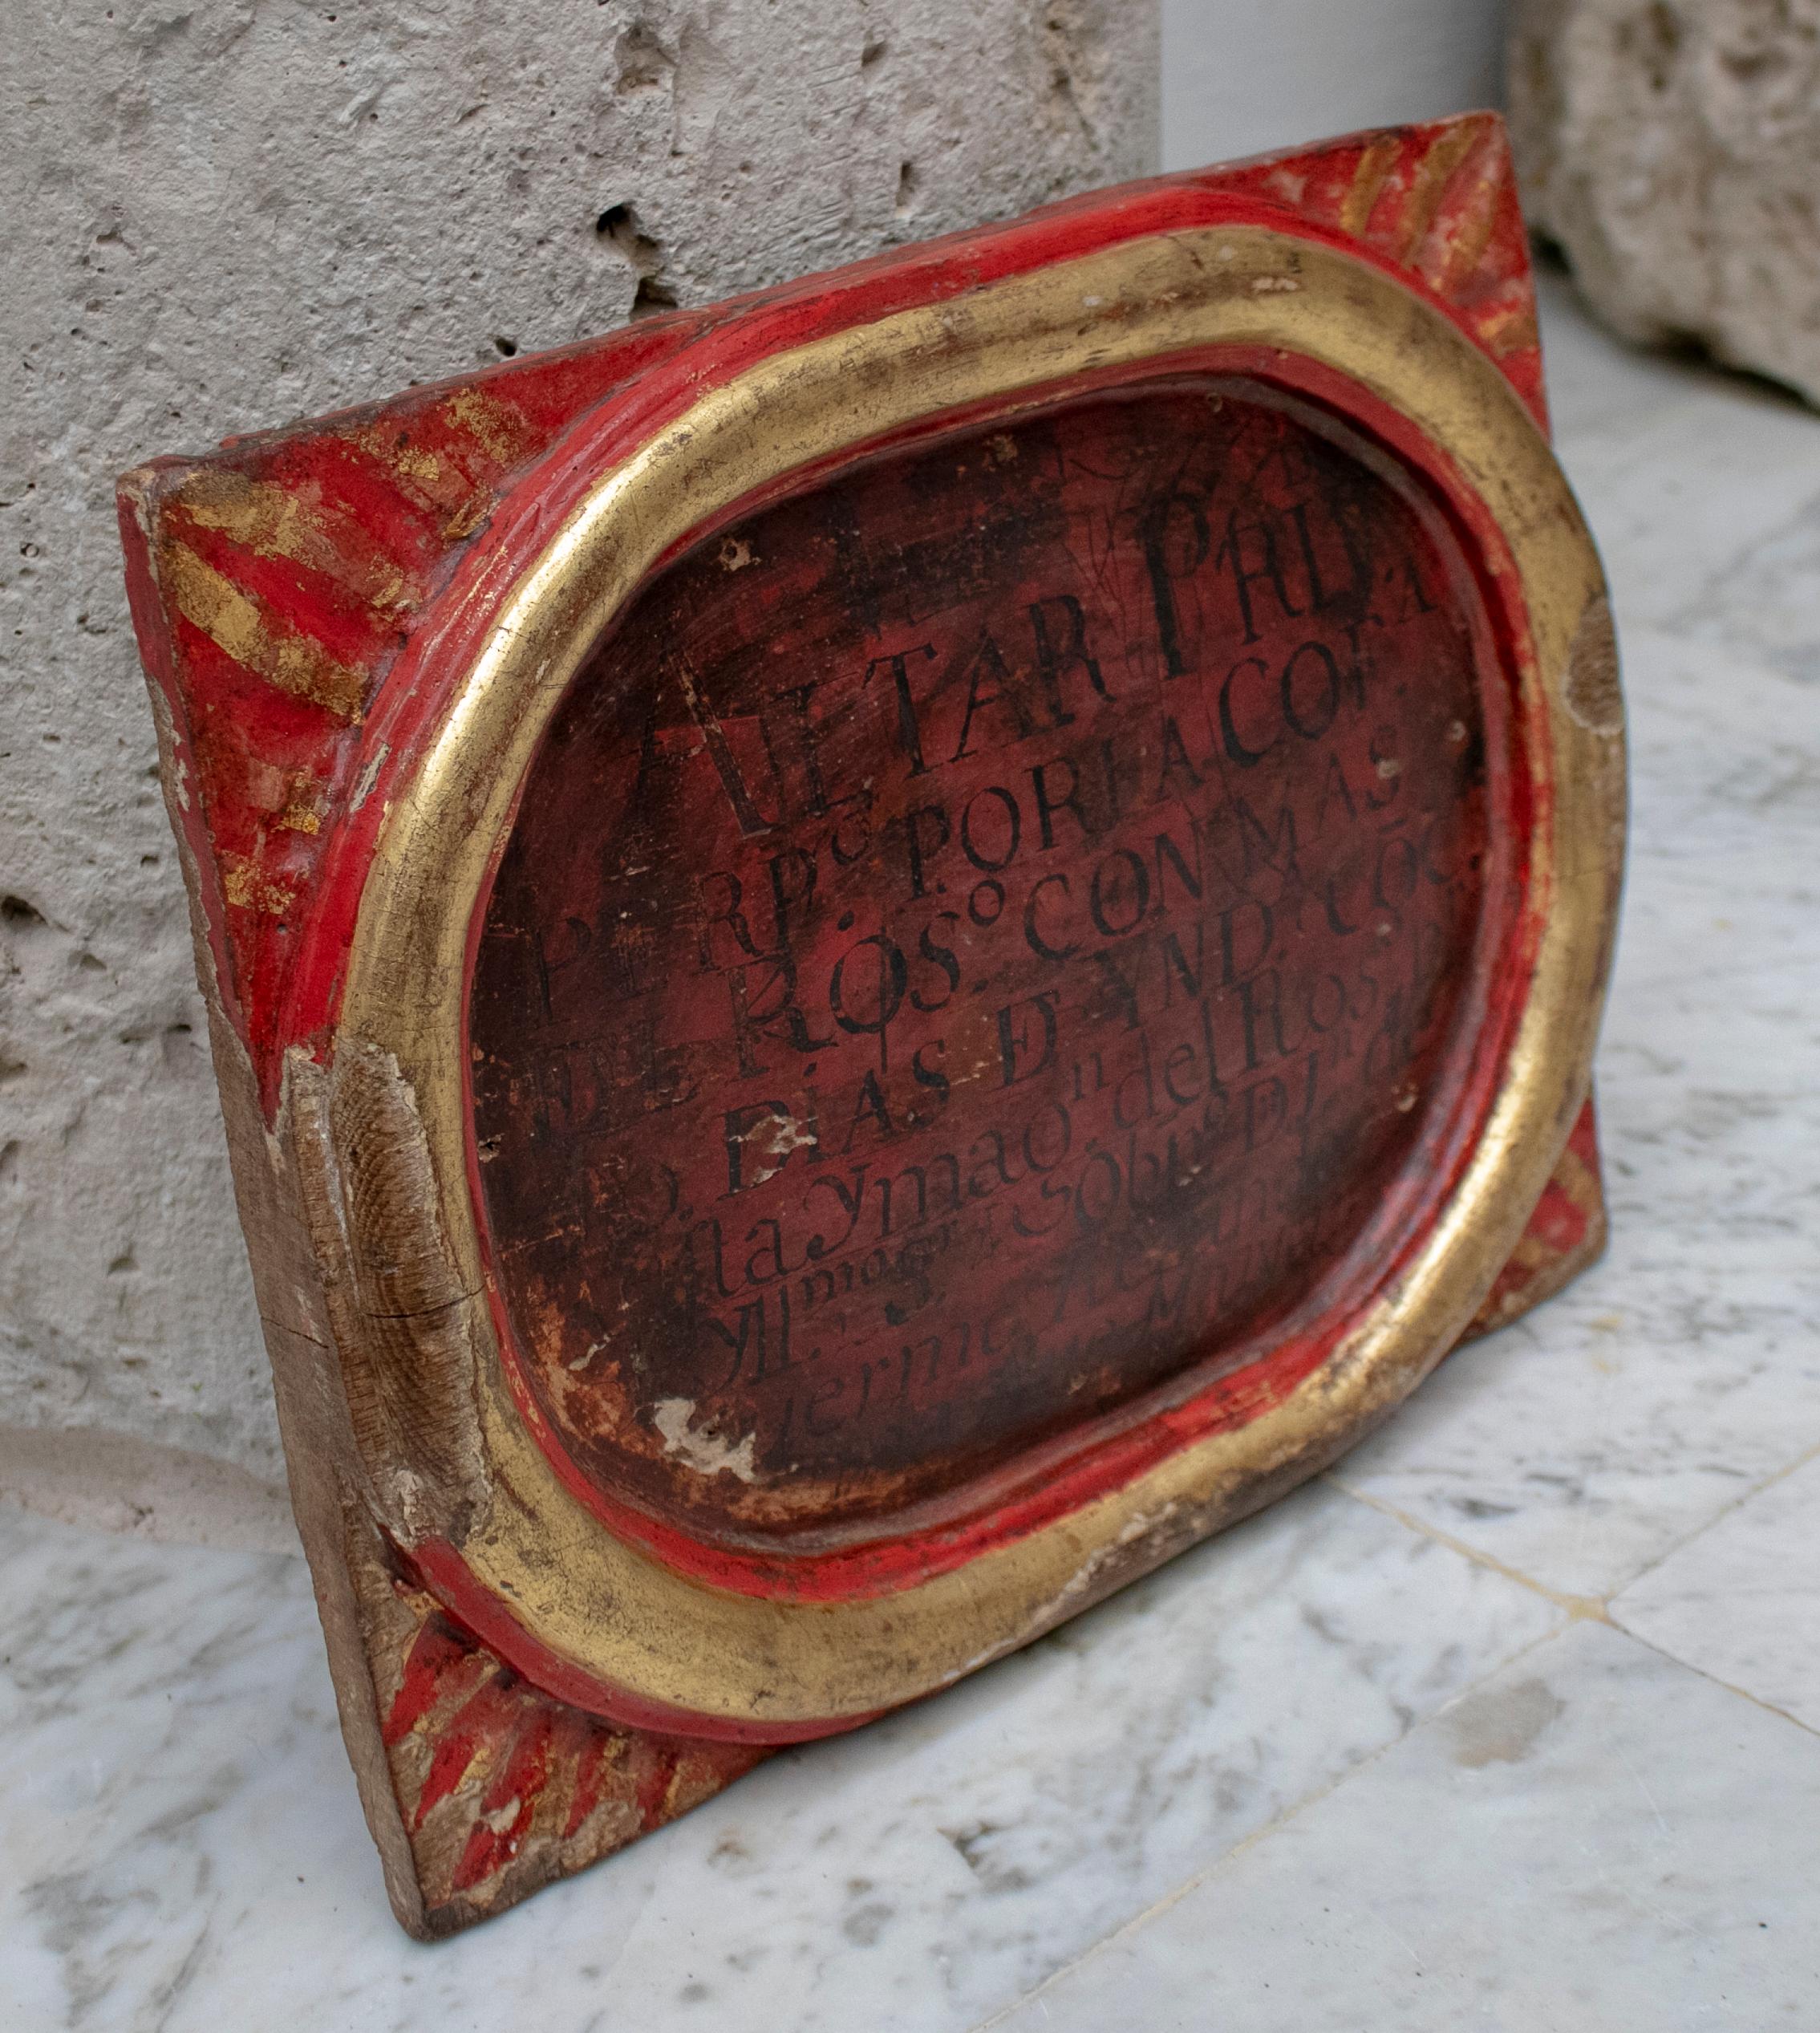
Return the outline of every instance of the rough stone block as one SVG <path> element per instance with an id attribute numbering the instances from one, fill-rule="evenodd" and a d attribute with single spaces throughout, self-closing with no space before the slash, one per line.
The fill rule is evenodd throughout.
<path id="1" fill-rule="evenodd" d="M 1820 402 L 1820 0 L 1517 0 L 1510 43 L 1509 79 L 1513 139 L 1531 221 L 1559 242 L 1595 308 L 1620 333 L 1645 342 L 1694 340 L 1729 363 L 1773 376 Z"/>
<path id="2" fill-rule="evenodd" d="M 7 756 L 0 793 L 0 1423 L 110 1429 L 278 1472 L 278 1436 L 192 972 L 184 907 L 118 571 L 113 478 L 150 446 L 200 443 L 586 337 L 674 303 L 686 308 L 1147 170 L 1154 157 L 1157 69 L 1153 1 L 849 0 L 523 0 L 509 9 L 458 0 L 424 9 L 201 0 L 10 8 L 0 45 L 0 162 L 9 198 L 0 327 L 10 373 L 0 421 L 0 639 L 6 661 Z"/>

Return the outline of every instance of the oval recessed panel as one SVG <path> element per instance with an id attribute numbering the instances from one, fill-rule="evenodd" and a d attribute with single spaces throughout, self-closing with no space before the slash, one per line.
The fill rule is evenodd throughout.
<path id="1" fill-rule="evenodd" d="M 1430 1211 L 1496 933 L 1486 700 L 1502 684 L 1471 576 L 1441 518 L 1412 485 L 1336 426 L 1246 383 L 1180 381 L 1080 400 L 872 458 L 707 538 L 652 580 L 581 672 L 534 762 L 483 919 L 468 1013 L 475 1124 L 488 1245 L 524 1379 L 568 1460 L 603 1494 L 712 1543 L 851 1536 L 950 1513 L 1234 1366 L 1378 1276 Z"/>

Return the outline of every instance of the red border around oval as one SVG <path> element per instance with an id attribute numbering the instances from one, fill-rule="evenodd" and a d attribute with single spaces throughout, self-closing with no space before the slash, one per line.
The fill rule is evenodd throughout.
<path id="1" fill-rule="evenodd" d="M 493 1267 L 470 1108 L 465 1126 L 468 1182 L 487 1269 L 488 1296 L 504 1368 L 520 1415 L 571 1494 L 610 1531 L 683 1575 L 738 1593 L 827 1603 L 886 1593 L 963 1565 L 982 1552 L 1075 1512 L 1197 1439 L 1243 1426 L 1280 1402 L 1328 1358 L 1362 1312 L 1394 1282 L 1422 1244 L 1469 1157 L 1498 1085 L 1539 927 L 1527 906 L 1526 862 L 1514 869 L 1525 899 L 1506 918 L 1502 952 L 1486 956 L 1486 1018 L 1496 1044 L 1479 1032 L 1471 1068 L 1438 1130 L 1445 1168 L 1427 1171 L 1418 1195 L 1426 1209 L 1368 1287 L 1356 1288 L 1311 1327 L 1279 1339 L 1238 1370 L 1162 1409 L 1135 1412 L 1114 1434 L 1083 1443 L 1033 1487 L 1032 1467 L 1015 1460 L 975 1485 L 980 1495 L 963 1516 L 826 1550 L 751 1549 L 711 1545 L 608 1495 L 574 1462 L 533 1393 Z M 1453 527 L 1494 633 L 1490 651 L 1510 680 L 1527 646 L 1510 603 L 1517 587 L 1501 537 L 1438 451 L 1370 396 L 1310 361 L 1255 349 L 1210 349 L 1068 383 L 1048 399 L 1071 400 L 1094 386 L 1237 371 L 1306 396 L 1318 392 L 1348 425 L 1380 442 L 1400 465 L 1429 481 Z M 1030 396 L 976 407 L 848 450 L 838 460 L 733 504 L 672 549 L 665 561 L 770 498 L 813 485 L 823 470 L 893 446 L 1035 406 Z M 1491 822 L 1524 843 L 1535 830 L 1535 801 L 1515 714 L 1490 702 L 1487 733 L 1502 732 L 1506 760 Z M 481 895 L 469 926 L 468 973 L 488 899 Z M 1170 1394 L 1165 1385 L 1146 1394 L 1152 1401 Z"/>
<path id="2" fill-rule="evenodd" d="M 321 1036 L 338 1006 L 355 916 L 388 799 L 407 782 L 512 587 L 601 472 L 623 460 L 705 392 L 769 355 L 995 280 L 1158 231 L 1223 223 L 1259 225 L 1329 246 L 1380 269 L 1475 340 L 1457 310 L 1358 244 L 1252 200 L 1182 187 L 1142 192 L 1119 205 L 1070 209 L 941 249 L 865 266 L 839 286 L 798 285 L 694 342 L 580 420 L 517 484 L 479 544 L 460 563 L 387 681 L 369 722 L 372 751 L 386 757 L 371 791 L 331 841 L 318 910 L 298 968 L 283 1032 L 290 1042 Z M 565 1484 L 611 1532 L 679 1572 L 720 1589 L 803 1602 L 832 1602 L 894 1592 L 950 1569 L 1077 1510 L 1199 1439 L 1242 1426 L 1280 1402 L 1328 1358 L 1356 1318 L 1400 1276 L 1457 1185 L 1496 1094 L 1523 1004 L 1542 916 L 1519 851 L 1519 896 L 1488 985 L 1486 1022 L 1445 1130 L 1443 1165 L 1429 1175 L 1426 1215 L 1372 1282 L 1238 1371 L 1086 1451 L 1053 1479 L 949 1525 L 821 1553 L 726 1552 L 610 1501 L 569 1462 L 518 1375 L 510 1326 L 490 1276 L 489 1301 L 516 1403 Z M 1475 571 L 1508 679 L 1532 663 L 1520 586 L 1500 531 L 1446 456 L 1384 404 L 1312 359 L 1279 349 L 1225 348 L 1187 353 L 1072 380 L 1048 396 L 1074 398 L 1095 385 L 1217 370 L 1275 385 L 1331 411 L 1427 484 Z M 792 1741 L 853 1726 L 853 1719 L 798 1725 L 743 1726 L 657 1708 L 557 1658 L 478 1584 L 452 1546 L 419 1548 L 424 1578 L 455 1613 L 532 1679 L 559 1698 L 632 1726 L 744 1740 Z M 1553 801 L 1545 729 L 1528 724 L 1514 700 L 1506 716 L 1509 773 L 1493 826 L 1506 825 L 1519 850 L 1547 823 Z M 1042 392 L 1027 392 L 845 451 L 825 469 L 894 443 L 1043 400 Z M 487 1231 L 468 1119 L 469 1188 L 483 1240 Z M 813 484 L 814 469 L 794 473 L 774 493 Z M 764 495 L 749 496 L 715 520 L 749 513 Z"/>

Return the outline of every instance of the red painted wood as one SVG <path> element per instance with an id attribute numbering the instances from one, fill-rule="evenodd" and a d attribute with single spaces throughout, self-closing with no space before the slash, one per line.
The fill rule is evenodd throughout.
<path id="1" fill-rule="evenodd" d="M 1431 297 L 1494 356 L 1543 418 L 1526 245 L 1501 126 L 1489 116 L 1356 137 L 1281 159 L 1159 181 L 1052 207 L 1012 225 L 950 237 L 703 312 L 679 313 L 553 355 L 531 357 L 293 430 L 229 441 L 209 473 L 291 496 L 318 521 L 316 563 L 302 562 L 257 521 L 239 525 L 223 570 L 233 586 L 274 554 L 284 561 L 280 584 L 252 596 L 259 622 L 276 643 L 316 644 L 326 607 L 348 591 L 368 606 L 384 646 L 348 663 L 359 698 L 359 721 L 290 700 L 277 716 L 215 701 L 225 674 L 201 631 L 187 628 L 164 682 L 188 752 L 195 846 L 215 877 L 204 902 L 224 994 L 252 1049 L 270 1105 L 286 1044 L 315 1037 L 331 1016 L 359 879 L 387 787 L 415 759 L 414 738 L 433 704 L 423 687 L 424 663 L 459 658 L 484 631 L 481 611 L 449 637 L 424 603 L 459 577 L 466 589 L 497 576 L 505 548 L 522 557 L 600 461 L 685 404 L 696 390 L 767 349 L 1143 232 L 1239 218 L 1288 227 L 1367 256 Z M 503 498 L 540 458 L 549 461 L 541 508 L 500 517 Z M 187 542 L 195 522 L 180 499 L 168 509 L 160 545 Z M 300 835 L 286 814 L 342 814 L 341 826 Z M 166 632 L 156 595 L 140 602 L 146 641 Z M 144 557 L 144 539 L 124 525 L 128 558 Z M 261 675 L 242 665 L 249 687 L 270 690 Z"/>
<path id="2" fill-rule="evenodd" d="M 174 728 L 175 795 L 225 1015 L 249 1053 L 270 1119 L 287 1051 L 323 1055 L 332 1038 L 351 931 L 379 826 L 513 581 L 595 476 L 715 384 L 777 349 L 1142 234 L 1231 221 L 1284 228 L 1376 262 L 1437 306 L 1498 362 L 1546 428 L 1527 250 L 1501 128 L 1489 116 L 1351 138 L 1287 156 L 1128 187 L 699 312 L 689 312 L 282 432 L 237 440 L 200 465 L 167 461 L 152 527 L 123 520 L 136 627 Z M 690 1305 L 660 1301 L 611 1262 L 615 1250 L 659 1278 L 683 1260 L 647 1236 L 604 1235 L 540 1325 L 532 1175 L 547 1150 L 510 1150 L 517 1093 L 552 1041 L 512 1033 L 516 1007 L 501 954 L 513 936 L 510 862 L 480 957 L 479 1105 L 500 1183 L 472 1165 L 502 1276 L 497 1317 L 525 1414 L 583 1500 L 669 1561 L 731 1588 L 825 1600 L 898 1588 L 1058 1516 L 1199 1435 L 1242 1423 L 1280 1399 L 1326 1357 L 1350 1305 L 1296 1306 L 1288 1265 L 1149 1337 L 1105 1305 L 1087 1305 L 1082 1335 L 1123 1329 L 1032 1379 L 1004 1375 L 981 1397 L 939 1393 L 875 1444 L 823 1433 L 795 1480 L 845 1477 L 833 1502 L 765 1516 L 653 1455 L 637 1413 L 616 1422 L 575 1338 L 626 1301 L 686 1378 Z M 401 1581 L 417 1633 L 396 1660 L 380 1657 L 400 1804 L 447 1909 L 522 1881 L 537 1841 L 596 1853 L 735 1775 L 754 1751 L 681 1742 L 693 1719 L 637 1708 L 543 1654 L 434 1542 L 418 1550 L 419 1574 L 465 1629 Z M 1395 1278 L 1433 1201 L 1455 1179 L 1493 1081 L 1527 950 L 1521 855 L 1494 910 L 1470 882 L 1451 888 L 1436 980 L 1457 1021 L 1482 1022 L 1485 1049 L 1469 1064 L 1445 1061 L 1446 1009 L 1405 1040 L 1422 1093 L 1400 1125 L 1352 1126 L 1346 1167 L 1356 1205 L 1311 1244 L 1301 1274 L 1367 1245 L 1378 1255 L 1346 1297 Z M 1245 376 L 1341 416 L 1411 472 L 1453 532 L 1402 538 L 1430 593 L 1449 587 L 1409 667 L 1457 689 L 1468 660 L 1484 677 L 1521 647 L 1497 541 L 1430 447 L 1307 362 L 1228 355 L 1194 363 L 1202 376 Z M 717 712 L 727 676 L 712 653 L 719 544 L 748 542 L 766 566 L 728 615 L 770 635 L 818 585 L 815 534 L 788 504 L 750 503 L 644 599 L 623 633 L 688 637 Z M 1079 545 L 1056 539 L 977 618 L 1040 667 L 1029 610 L 1060 590 L 1082 599 L 1111 700 L 1080 696 L 1082 741 L 1133 738 L 1122 694 L 1137 673 L 1161 697 L 1161 641 L 1122 623 L 1145 599 L 1141 541 L 1085 600 Z M 1546 816 L 1549 786 L 1527 781 L 1502 726 L 1473 727 L 1474 769 L 1461 773 L 1408 714 L 1390 719 L 1453 842 L 1522 838 Z M 1583 1250 L 1600 1215 L 1591 1106 L 1482 1322 L 1506 1317 Z M 952 1343 L 963 1288 L 1033 1299 L 983 1233 L 946 1293 L 901 1321 L 876 1318 L 836 1365 L 854 1394 L 934 1305 Z M 983 1049 L 995 1046 L 995 1011 L 1043 992 L 1042 956 L 975 926 L 952 951 L 965 996 L 983 978 Z M 902 1075 L 940 1028 L 893 1040 L 878 1088 L 894 1157 L 940 1152 L 940 1118 L 912 1126 L 917 1082 Z M 724 791 L 685 791 L 707 816 L 681 874 L 736 862 L 763 895 L 764 857 L 728 831 Z M 1077 469 L 1053 495 L 1065 522 L 1109 513 L 1118 486 L 1075 456 L 1130 446 L 1101 422 L 1071 440 Z M 843 1160 L 818 1106 L 814 1145 L 735 1198 L 756 1217 Z M 681 1394 L 786 1455 L 780 1414 L 748 1376 L 715 1406 L 699 1373 Z M 687 954 L 661 1023 L 666 1045 L 706 1054 L 732 1037 L 687 992 Z M 1204 767 L 1219 736 L 1217 691 L 1175 805 L 1203 830 L 1230 798 Z M 842 1033 L 840 1084 L 812 1077 L 842 1136 L 871 1136 L 854 1033 Z M 1373 781 L 1375 722 L 1340 727 L 1328 745 L 1356 807 Z M 808 941 L 825 1008 L 842 908 L 865 905 L 829 889 Z M 706 1100 L 690 1130 L 691 1192 L 730 1161 Z M 1310 918 L 1295 963 L 1315 978 L 1351 939 Z M 903 829 L 922 793 L 899 754 L 880 813 Z M 898 944 L 928 1000 L 942 972 L 908 918 Z M 579 780 L 548 779 L 553 815 L 588 771 L 611 789 L 610 721 Z M 851 653 L 864 633 L 837 600 L 818 609 L 825 643 Z M 1116 822 L 1066 863 L 1081 879 L 1126 842 Z M 1249 649 L 1285 659 L 1303 640 L 1283 613 Z M 864 520 L 915 540 L 918 513 L 873 502 Z M 672 740 L 680 725 L 660 660 L 645 668 Z M 845 774 L 890 746 L 888 726 L 840 753 Z M 909 440 L 886 448 L 901 478 L 938 453 Z M 578 1165 L 561 1187 L 587 1228 L 589 1165 Z M 1077 428 L 1018 426 L 1019 470 L 1035 464 L 1036 437 Z M 1413 939 L 1394 924 L 1385 948 L 1417 980 Z M 928 874 L 949 879 L 960 802 Z M 1453 545 L 1486 562 L 1472 585 L 1445 558 Z M 1071 1268 L 1059 1244 L 1039 1265 L 1052 1292 Z M 1193 1197 L 1155 1235 L 1180 1249 Z M 811 1075 L 781 1098 L 800 1124 Z M 1311 792 L 1305 769 L 1277 788 L 1291 801 Z M 1124 1037 L 1115 995 L 1097 1029 Z M 610 904 L 582 885 L 583 919 Z M 1291 496 L 1266 485 L 1279 523 Z"/>
<path id="3" fill-rule="evenodd" d="M 1509 768 L 1478 696 L 1505 684 L 1471 573 L 1440 521 L 1255 383 L 1222 379 L 1088 400 L 877 461 L 708 538 L 655 586 L 581 676 L 529 785 L 478 949 L 471 1029 L 479 1145 L 510 1341 L 547 1433 L 594 1495 L 726 1547 L 749 1535 L 880 1536 L 966 1504 L 983 1477 L 1050 1483 L 1092 1431 L 1129 1425 L 1145 1397 L 1274 1363 L 1322 1292 L 1352 1293 L 1426 1223 L 1401 1183 L 1413 1159 L 1427 1198 L 1459 1085 L 1449 1041 L 1477 1037 L 1508 923 L 1486 917 L 1488 791 L 1502 807 Z M 1491 894 L 1517 871 L 1500 849 Z"/>

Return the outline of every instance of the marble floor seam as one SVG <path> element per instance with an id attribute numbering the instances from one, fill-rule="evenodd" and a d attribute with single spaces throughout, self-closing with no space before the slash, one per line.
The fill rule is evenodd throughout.
<path id="1" fill-rule="evenodd" d="M 1412 1739 L 1445 1721 L 1446 1717 L 1520 1662 L 1560 1644 L 1578 1621 L 1603 1622 L 1624 1641 L 1643 1648 L 1677 1671 L 1688 1674 L 1811 1736 L 1820 1735 L 1796 1718 L 1685 1660 L 1604 1614 L 1583 1611 L 1518 1650 L 1430 1714 L 1412 1720 L 1408 1728 L 1330 1782 L 1294 1803 L 1145 1909 L 1058 1967 L 1033 1990 L 977 2023 L 969 2033 L 993 2033 L 1123 1942 L 1138 1935 L 1171 1909 L 1238 1865 L 1250 1851 L 1365 1776 Z M 1626 1759 L 1627 1768 L 1659 1820 L 1662 1818 L 1642 1774 Z M 1525 1578 L 1482 1557 L 1479 1562 L 1522 1583 Z M 1560 1599 L 1534 1582 L 1526 1584 L 1553 1601 Z M 1372 1503 L 1370 1507 L 1396 1516 L 1388 1507 Z M 1446 1535 L 1424 1532 L 1446 1545 Z"/>
<path id="2" fill-rule="evenodd" d="M 1322 1787 L 1312 1789 L 1130 1917 L 1051 1972 L 1036 1988 L 999 2007 L 971 2028 L 971 2033 L 987 2033 L 1115 1942 L 1140 1930 L 1271 1835 L 1366 1771 L 1392 1751 L 1528 1654 L 1556 1641 L 1575 1620 L 1610 1621 L 1603 1603 L 1595 1599 L 1563 1595 L 1482 1551 L 1348 1484 L 1343 1477 L 1330 1471 L 1319 1480 L 1415 1535 L 1539 1597 L 1563 1611 L 1566 1621 L 1492 1666 L 1429 1715 L 1413 1718 L 1403 1731 Z M 1685 1666 L 1687 1663 L 1652 1646 L 1673 1665 Z"/>
<path id="3" fill-rule="evenodd" d="M 1766 1493 L 1820 1458 L 1820 1442 L 1816 1443 L 1730 1500 L 1706 1520 L 1647 1561 L 1606 1599 L 1607 1607 L 1619 1603 L 1626 1594 L 1673 1559 Z"/>
<path id="4" fill-rule="evenodd" d="M 1625 1621 L 1622 1610 L 1623 1597 L 1650 1575 L 1756 1499 L 1820 1458 L 1820 1444 L 1814 1445 L 1769 1474 L 1653 1558 L 1606 1598 L 1571 1596 L 1553 1589 L 1518 1569 L 1388 1503 L 1348 1485 L 1342 1475 L 1331 1471 L 1322 1479 L 1331 1486 L 1405 1527 L 1536 1593 L 1566 1611 L 1570 1619 L 1603 1622 L 1668 1662 L 1811 1735 L 1820 1734 L 1805 1721 L 1639 1631 Z M 1269 1826 L 1279 1826 L 1309 1803 L 1299 1801 Z M 1333 1783 L 1341 1786 L 1372 1760 L 1367 1759 Z M 1413 1723 L 1405 1736 L 1427 1725 L 1429 1717 Z M 1538 1642 L 1545 1643 L 1560 1634 L 1559 1630 Z M 1270 1831 L 1257 1830 L 1247 1842 Z M 1453 1700 L 1465 1698 L 1469 1688 Z"/>
<path id="5" fill-rule="evenodd" d="M 1368 1772 L 1415 1735 L 1433 1725 L 1522 1660 L 1557 1642 L 1572 1625 L 1573 1617 L 1522 1645 L 1427 1714 L 1412 1718 L 1407 1727 L 1325 1784 L 1311 1790 L 1142 1909 L 1051 1971 L 1039 1984 L 971 2025 L 967 2033 L 991 2033 L 1118 1942 L 1139 1933 L 1186 1897 L 1220 1875 L 1258 1845 Z M 1495 1562 L 1479 1560 L 1475 1563 L 1502 1572 Z M 1443 1544 L 1448 1544 L 1441 1535 L 1422 1533 Z M 1554 1600 L 1546 1590 L 1529 1584 L 1537 1593 Z M 1684 1664 L 1661 1654 L 1672 1665 Z"/>
<path id="6" fill-rule="evenodd" d="M 1816 1443 L 1733 1496 L 1680 1537 L 1653 1554 L 1606 1596 L 1583 1596 L 1559 1590 L 1493 1554 L 1348 1481 L 1343 1472 L 1328 1471 L 1321 1479 L 1331 1487 L 1404 1527 L 1534 1593 L 1567 1611 L 1570 1617 L 1611 1622 L 1635 1635 L 1613 1609 L 1629 1591 L 1760 1497 L 1820 1458 L 1820 1443 Z M 1676 1657 L 1659 1645 L 1654 1645 L 1665 1657 Z"/>
<path id="7" fill-rule="evenodd" d="M 1628 1625 L 1615 1613 L 1602 1620 L 1630 1641 L 1641 1645 L 1670 1664 L 1692 1674 L 1721 1690 L 1740 1698 L 1777 1720 L 1790 1724 L 1810 1736 L 1820 1737 L 1820 1731 L 1795 1715 L 1672 1650 L 1659 1640 L 1648 1637 Z"/>
<path id="8" fill-rule="evenodd" d="M 1330 1471 L 1321 1479 L 1329 1486 L 1367 1508 L 1461 1557 L 1528 1590 L 1562 1609 L 1570 1620 L 1607 1621 L 1606 1598 L 1577 1595 L 1559 1591 L 1473 1544 L 1426 1522 L 1419 1516 L 1352 1485 L 1340 1475 Z"/>
<path id="9" fill-rule="evenodd" d="M 1349 1486 L 1342 1475 L 1331 1472 L 1321 1478 L 1328 1485 L 1421 1537 L 1539 1596 L 1564 1612 L 1567 1621 L 1512 1654 L 1429 1714 L 1413 1719 L 1406 1729 L 1323 1787 L 1311 1790 L 1141 1910 L 1049 1974 L 1036 1988 L 977 2023 L 971 2033 L 990 2033 L 1117 1942 L 1136 1934 L 1298 1817 L 1367 1773 L 1415 1734 L 1429 1727 L 1520 1660 L 1557 1642 L 1575 1621 L 1603 1621 L 1627 1641 L 1640 1645 L 1672 1666 L 1811 1735 L 1820 1735 L 1804 1722 L 1629 1627 L 1614 1609 L 1624 1591 L 1737 1512 L 1820 1455 L 1818 1445 L 1781 1467 L 1653 1560 L 1609 1598 L 1577 1597 L 1554 1589 L 1520 1570 L 1383 1500 Z"/>

